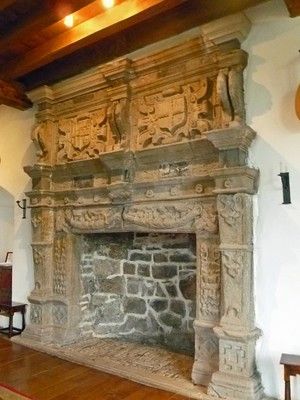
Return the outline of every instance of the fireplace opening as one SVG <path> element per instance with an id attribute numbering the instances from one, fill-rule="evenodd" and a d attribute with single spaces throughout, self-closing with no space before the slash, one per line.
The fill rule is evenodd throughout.
<path id="1" fill-rule="evenodd" d="M 193 356 L 195 347 L 193 323 L 195 318 L 196 306 L 196 242 L 194 234 L 168 233 L 133 233 L 102 233 L 82 235 L 80 269 L 82 294 L 80 303 L 82 314 L 80 327 L 83 337 L 108 338 L 117 339 L 162 347 L 175 352 Z"/>

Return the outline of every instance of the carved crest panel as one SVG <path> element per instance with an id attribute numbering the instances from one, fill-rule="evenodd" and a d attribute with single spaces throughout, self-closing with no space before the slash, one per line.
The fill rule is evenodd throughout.
<path id="1" fill-rule="evenodd" d="M 105 108 L 97 111 L 80 114 L 73 118 L 66 118 L 58 121 L 57 157 L 57 162 L 60 163 L 77 160 L 93 158 L 106 151 L 112 151 L 120 148 L 122 139 L 121 135 L 116 133 L 117 128 L 116 119 L 120 113 L 118 106 L 114 108 L 110 111 Z"/>
<path id="2" fill-rule="evenodd" d="M 138 100 L 137 148 L 143 148 L 173 143 L 195 138 L 200 137 L 202 132 L 208 131 L 214 127 L 214 84 L 209 78 L 205 78 L 193 84 L 174 86 L 153 95 L 148 95 Z"/>

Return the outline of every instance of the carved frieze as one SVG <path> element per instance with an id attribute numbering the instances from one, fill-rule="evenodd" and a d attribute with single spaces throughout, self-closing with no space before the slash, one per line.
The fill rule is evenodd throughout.
<path id="1" fill-rule="evenodd" d="M 64 213 L 64 219 L 71 229 L 89 231 L 87 230 L 94 231 L 108 229 L 119 228 L 119 230 L 122 225 L 122 221 L 121 212 L 119 209 L 97 208 L 91 208 L 87 209 L 67 209 Z"/>
<path id="2" fill-rule="evenodd" d="M 201 133 L 212 129 L 213 125 L 213 96 L 214 84 L 209 78 L 205 78 L 195 83 L 184 85 L 172 86 L 158 93 L 144 96 L 138 100 L 137 147 L 144 148 L 183 141 L 201 136 Z"/>
<path id="3" fill-rule="evenodd" d="M 130 224 L 150 229 L 176 229 L 180 227 L 189 227 L 194 226 L 194 222 L 196 218 L 201 216 L 203 207 L 199 204 L 195 203 L 186 204 L 176 203 L 174 204 L 159 205 L 159 204 L 126 207 L 123 214 L 124 222 Z"/>

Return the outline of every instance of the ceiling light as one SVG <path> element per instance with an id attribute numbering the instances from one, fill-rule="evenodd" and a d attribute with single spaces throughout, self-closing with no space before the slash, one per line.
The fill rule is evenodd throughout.
<path id="1" fill-rule="evenodd" d="M 108 9 L 108 8 L 112 8 L 115 4 L 115 0 L 102 0 L 102 3 L 104 7 Z"/>
<path id="2" fill-rule="evenodd" d="M 71 15 L 67 15 L 64 19 L 64 22 L 65 26 L 69 27 L 67 28 L 72 28 L 74 24 L 74 18 L 72 14 L 69 14 Z"/>

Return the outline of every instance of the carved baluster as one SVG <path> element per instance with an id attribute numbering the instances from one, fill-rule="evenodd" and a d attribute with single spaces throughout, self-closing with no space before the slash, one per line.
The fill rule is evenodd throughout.
<path id="1" fill-rule="evenodd" d="M 208 393 L 222 397 L 255 399 L 259 399 L 263 394 L 260 378 L 255 366 L 255 342 L 261 332 L 255 328 L 253 296 L 252 225 L 252 196 L 239 193 L 234 195 L 218 195 L 218 208 L 221 244 L 222 272 L 222 316 L 220 324 L 215 330 L 219 338 L 219 371 L 213 374 Z"/>

